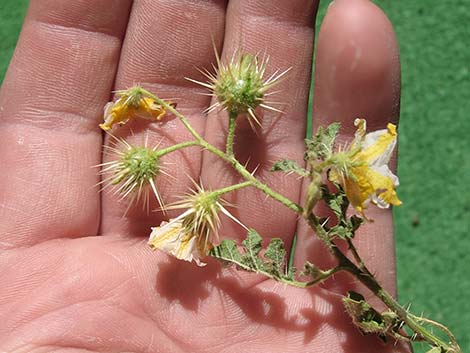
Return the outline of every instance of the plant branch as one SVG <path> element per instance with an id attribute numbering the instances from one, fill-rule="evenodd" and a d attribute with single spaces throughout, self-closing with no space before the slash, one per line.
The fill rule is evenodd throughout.
<path id="1" fill-rule="evenodd" d="M 436 327 L 441 330 L 447 335 L 454 346 L 460 351 L 461 351 L 461 349 L 457 342 L 456 338 L 455 337 L 449 329 L 445 326 L 435 321 L 425 318 L 416 316 L 410 313 L 408 314 L 413 317 L 416 321 L 426 323 Z"/>
<path id="2" fill-rule="evenodd" d="M 253 185 L 251 181 L 246 181 L 238 184 L 230 185 L 230 186 L 212 191 L 212 193 L 218 196 L 246 187 Z"/>
<path id="3" fill-rule="evenodd" d="M 366 272 L 368 272 L 368 271 L 362 259 L 358 253 L 356 248 L 351 239 L 347 237 L 347 241 L 348 247 L 350 249 L 353 256 L 357 264 L 360 269 Z"/>
<path id="4" fill-rule="evenodd" d="M 238 113 L 233 111 L 229 113 L 229 122 L 227 138 L 226 145 L 226 152 L 227 156 L 232 157 L 234 156 L 233 148 L 234 142 L 235 133 L 236 125 L 236 121 L 238 114 Z"/>
<path id="5" fill-rule="evenodd" d="M 173 152 L 177 150 L 192 146 L 200 145 L 199 141 L 193 140 L 192 141 L 188 141 L 180 143 L 158 150 L 158 154 L 160 157 Z"/>
<path id="6" fill-rule="evenodd" d="M 318 222 L 314 222 L 310 221 L 309 224 L 314 227 L 314 230 L 322 241 L 323 240 L 328 247 L 332 252 L 339 262 L 339 266 L 350 273 L 369 289 L 390 309 L 397 314 L 399 318 L 407 324 L 410 329 L 429 343 L 434 346 L 443 348 L 447 352 L 452 352 L 461 353 L 459 347 L 451 347 L 445 342 L 428 330 L 417 321 L 414 316 L 410 314 L 384 289 L 380 285 L 364 264 L 362 269 L 352 262 L 328 237 L 325 231 Z M 363 263 L 361 259 L 359 262 Z M 314 217 L 310 216 L 309 219 Z M 359 258 L 359 254 L 356 253 Z"/>

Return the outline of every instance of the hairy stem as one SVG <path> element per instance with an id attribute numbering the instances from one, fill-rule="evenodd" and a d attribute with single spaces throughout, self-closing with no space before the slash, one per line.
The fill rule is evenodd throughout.
<path id="1" fill-rule="evenodd" d="M 336 273 L 347 269 L 341 266 L 338 266 L 331 269 L 323 271 L 321 271 L 319 276 L 313 280 L 308 282 L 303 282 L 301 283 L 305 283 L 304 287 L 307 287 L 315 285 L 320 283 L 324 281 Z"/>
<path id="2" fill-rule="evenodd" d="M 230 112 L 229 115 L 229 122 L 227 138 L 226 145 L 226 152 L 227 156 L 232 157 L 234 156 L 233 148 L 234 142 L 235 133 L 236 125 L 236 120 L 238 116 L 238 112 Z"/>
<path id="3" fill-rule="evenodd" d="M 458 349 L 457 351 L 460 353 L 461 349 L 457 342 L 455 337 L 451 331 L 448 328 L 441 324 L 435 321 L 425 318 L 416 316 L 410 313 L 408 314 L 413 317 L 417 322 L 422 322 L 436 327 L 444 332 L 450 339 L 454 347 Z"/>
<path id="4" fill-rule="evenodd" d="M 237 172 L 254 186 L 272 198 L 283 204 L 290 209 L 296 213 L 301 214 L 303 208 L 297 204 L 286 197 L 278 193 L 273 190 L 268 186 L 260 181 L 252 174 L 242 165 L 238 161 L 233 158 L 228 158 L 227 161 L 232 164 L 232 165 Z"/>
<path id="5" fill-rule="evenodd" d="M 299 214 L 302 212 L 302 207 L 280 194 L 274 191 L 265 184 L 261 182 L 240 163 L 232 156 L 229 155 L 220 150 L 203 139 L 192 127 L 186 118 L 167 102 L 150 93 L 149 93 L 154 100 L 159 104 L 176 116 L 183 124 L 203 148 L 207 150 L 231 164 L 236 171 L 246 180 L 251 182 L 256 187 L 272 198 L 280 202 L 293 211 Z"/>
<path id="6" fill-rule="evenodd" d="M 381 286 L 363 263 L 362 259 L 356 254 L 359 258 L 359 263 L 363 265 L 359 267 L 355 264 L 331 241 L 322 226 L 317 222 L 309 221 L 309 223 L 321 240 L 326 239 L 326 244 L 337 259 L 340 267 L 350 273 L 369 289 L 390 309 L 397 314 L 400 319 L 406 323 L 411 330 L 433 346 L 440 347 L 447 352 L 461 352 L 458 347 L 452 348 L 445 342 L 424 327 L 405 309 Z"/>
<path id="7" fill-rule="evenodd" d="M 173 152 L 177 150 L 192 146 L 199 145 L 201 144 L 198 141 L 194 140 L 190 141 L 188 141 L 177 144 L 158 150 L 158 153 L 160 157 Z"/>
<path id="8" fill-rule="evenodd" d="M 246 181 L 241 183 L 232 185 L 227 187 L 215 190 L 212 193 L 218 196 L 246 187 L 253 185 L 251 181 Z"/>

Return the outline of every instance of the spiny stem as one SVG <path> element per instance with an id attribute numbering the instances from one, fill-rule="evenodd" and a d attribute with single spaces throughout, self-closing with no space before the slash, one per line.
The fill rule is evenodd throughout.
<path id="1" fill-rule="evenodd" d="M 326 240 L 326 244 L 335 256 L 339 262 L 339 265 L 355 277 L 375 294 L 385 305 L 397 314 L 400 319 L 406 323 L 408 327 L 433 346 L 440 347 L 450 352 L 451 347 L 421 325 L 384 289 L 383 289 L 370 272 L 365 265 L 361 269 L 349 259 L 328 237 L 322 226 L 317 222 L 310 221 L 309 224 L 314 227 L 314 230 L 321 240 Z"/>
<path id="2" fill-rule="evenodd" d="M 352 274 L 362 283 L 368 288 L 389 308 L 397 314 L 399 318 L 407 324 L 409 328 L 433 346 L 440 347 L 446 350 L 446 352 L 450 351 L 451 347 L 431 332 L 421 325 L 384 289 L 380 285 L 373 276 L 369 272 L 365 273 L 349 260 L 339 249 L 335 247 L 335 254 L 346 270 Z"/>
<path id="3" fill-rule="evenodd" d="M 297 204 L 284 196 L 278 193 L 273 190 L 268 186 L 260 181 L 236 160 L 233 158 L 227 158 L 226 160 L 231 163 L 235 170 L 246 180 L 251 182 L 253 186 L 254 186 L 272 198 L 283 204 L 290 209 L 296 213 L 301 214 L 303 208 Z"/>
<path id="4" fill-rule="evenodd" d="M 315 279 L 306 282 L 294 280 L 289 278 L 276 276 L 273 274 L 262 269 L 255 270 L 251 267 L 246 265 L 245 263 L 232 260 L 229 260 L 238 267 L 247 271 L 252 272 L 258 273 L 282 283 L 286 284 L 300 288 L 306 288 L 323 282 L 330 277 L 336 273 L 345 269 L 340 266 L 338 266 L 331 269 L 325 271 L 321 271 Z M 217 258 L 217 255 L 213 256 Z"/>
<path id="5" fill-rule="evenodd" d="M 176 144 L 163 149 L 158 150 L 158 153 L 159 157 L 160 157 L 175 151 L 181 149 L 192 146 L 199 145 L 201 144 L 198 141 L 194 140 L 190 141 L 188 141 Z"/>
<path id="6" fill-rule="evenodd" d="M 353 256 L 357 263 L 358 267 L 362 270 L 367 270 L 367 269 L 362 259 L 358 253 L 357 250 L 352 241 L 350 238 L 347 238 L 347 243 L 350 250 L 353 255 Z"/>
<path id="7" fill-rule="evenodd" d="M 410 313 L 408 315 L 412 316 L 416 321 L 420 322 L 424 322 L 436 327 L 444 332 L 450 339 L 453 345 L 460 351 L 461 351 L 461 349 L 457 342 L 455 337 L 449 329 L 445 326 L 435 321 L 426 318 L 420 317 L 417 316 Z"/>
<path id="8" fill-rule="evenodd" d="M 159 104 L 176 116 L 183 124 L 199 143 L 202 147 L 221 158 L 233 166 L 238 173 L 248 181 L 251 181 L 253 185 L 269 196 L 285 205 L 287 207 L 296 213 L 301 214 L 303 208 L 282 195 L 274 191 L 255 177 L 241 164 L 232 156 L 228 155 L 203 139 L 192 127 L 186 118 L 167 102 L 148 92 L 149 95 Z"/>

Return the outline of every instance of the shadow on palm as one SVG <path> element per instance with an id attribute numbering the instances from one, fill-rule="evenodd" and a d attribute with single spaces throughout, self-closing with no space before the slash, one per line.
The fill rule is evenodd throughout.
<path id="1" fill-rule="evenodd" d="M 385 347 L 376 336 L 364 336 L 351 324 L 349 316 L 345 313 L 340 295 L 323 288 L 317 287 L 306 290 L 286 286 L 253 274 L 242 273 L 230 268 L 224 268 L 217 262 L 210 260 L 206 267 L 202 268 L 167 257 L 167 260 L 158 264 L 155 284 L 155 300 L 164 302 L 170 318 L 176 313 L 181 314 L 180 333 L 202 333 L 201 339 L 206 341 L 207 347 L 215 345 L 221 347 L 221 338 L 227 347 L 236 346 L 247 350 L 256 342 L 263 342 L 264 352 L 285 352 L 296 347 L 313 352 L 324 352 L 321 347 L 329 347 L 331 352 L 389 352 L 406 352 L 405 348 L 400 349 L 391 345 Z M 220 327 L 230 328 L 230 332 L 226 338 L 221 332 Z M 215 325 L 219 329 L 211 330 Z"/>

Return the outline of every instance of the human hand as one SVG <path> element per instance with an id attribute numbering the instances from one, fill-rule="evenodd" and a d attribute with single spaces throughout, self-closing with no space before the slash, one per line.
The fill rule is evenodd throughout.
<path id="1" fill-rule="evenodd" d="M 202 113 L 211 101 L 183 77 L 200 78 L 194 68 L 208 68 L 215 61 L 211 40 L 228 57 L 239 47 L 248 52 L 267 52 L 271 58 L 269 69 L 293 67 L 288 77 L 278 87 L 281 91 L 276 97 L 286 114 L 265 113 L 257 136 L 243 126 L 237 133 L 236 155 L 252 169 L 258 165 L 257 175 L 291 200 L 299 200 L 302 181 L 269 173 L 272 162 L 280 156 L 302 161 L 316 2 L 303 0 L 266 2 L 260 1 L 135 1 L 131 9 L 131 1 L 32 1 L 17 49 L 0 94 L 1 149 L 0 162 L 5 172 L 0 189 L 0 282 L 0 351 L 54 351 L 245 352 L 378 352 L 407 351 L 401 346 L 384 347 L 375 337 L 362 337 L 346 316 L 338 293 L 355 285 L 350 277 L 342 276 L 320 288 L 305 290 L 287 287 L 252 275 L 223 270 L 212 260 L 205 269 L 150 250 L 145 242 L 151 227 L 157 225 L 168 216 L 153 212 L 149 215 L 137 208 L 122 217 L 126 205 L 116 202 L 116 196 L 97 193 L 98 176 L 92 166 L 101 163 L 103 136 L 98 127 L 110 90 L 126 88 L 137 82 L 164 98 L 177 98 L 179 110 L 189 118 L 193 126 L 213 144 L 223 146 L 226 126 L 223 113 L 206 116 Z M 368 0 L 336 0 L 327 13 L 319 38 L 315 74 L 314 125 L 342 121 L 345 141 L 351 138 L 355 116 L 366 117 L 373 130 L 398 117 L 399 87 L 398 51 L 392 29 L 385 16 Z M 266 236 L 281 236 L 288 245 L 294 233 L 298 231 L 298 262 L 308 259 L 322 266 L 331 261 L 323 249 L 289 211 L 251 189 L 238 191 L 230 201 L 239 207 L 233 211 L 246 224 Z M 190 179 L 201 179 L 205 188 L 216 188 L 232 182 L 236 176 L 225 165 L 194 147 L 168 156 L 168 170 L 175 179 L 158 178 L 162 198 L 170 202 L 193 186 Z M 395 284 L 391 211 L 370 210 L 368 214 L 374 220 L 358 235 L 359 251 L 387 289 L 394 292 Z M 139 144 L 147 133 L 150 143 L 170 144 L 190 137 L 175 118 L 160 126 L 137 120 L 113 132 Z M 220 235 L 242 238 L 240 230 L 227 223 Z"/>

